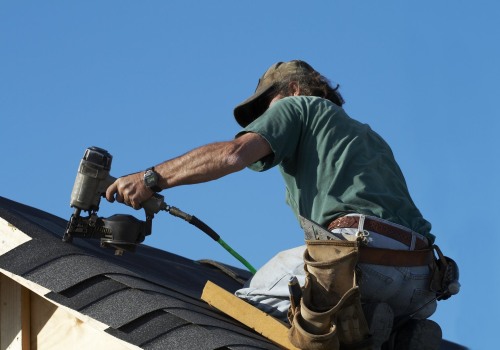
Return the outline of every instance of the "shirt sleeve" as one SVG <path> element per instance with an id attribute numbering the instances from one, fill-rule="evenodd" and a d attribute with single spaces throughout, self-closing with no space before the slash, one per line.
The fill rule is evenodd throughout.
<path id="1" fill-rule="evenodd" d="M 300 105 L 294 101 L 294 97 L 286 97 L 276 102 L 262 115 L 250 124 L 242 131 L 237 136 L 237 137 L 245 133 L 252 132 L 256 133 L 263 137 L 269 144 L 272 150 L 273 154 L 266 157 L 250 165 L 249 168 L 256 171 L 264 171 L 273 167 L 294 157 L 297 147 L 299 143 L 302 130 L 304 112 Z"/>

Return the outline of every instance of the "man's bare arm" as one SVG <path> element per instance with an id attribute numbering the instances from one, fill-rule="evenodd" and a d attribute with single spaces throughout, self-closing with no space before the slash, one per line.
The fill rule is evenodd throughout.
<path id="1" fill-rule="evenodd" d="M 253 133 L 247 133 L 234 140 L 225 142 L 212 143 L 193 150 L 179 157 L 163 163 L 154 168 L 161 174 L 162 180 L 159 185 L 163 188 L 167 188 L 180 185 L 200 183 L 210 181 L 241 170 L 272 152 L 269 145 L 260 135 Z"/>
<path id="2" fill-rule="evenodd" d="M 163 189 L 182 185 L 200 183 L 210 181 L 241 170 L 258 160 L 268 155 L 272 152 L 268 142 L 258 134 L 252 133 L 246 133 L 231 141 L 213 143 L 195 149 L 179 157 L 164 162 L 154 167 L 160 176 L 159 184 Z M 106 198 L 111 201 L 117 200 L 138 209 L 141 203 L 148 199 L 154 193 L 149 189 L 145 187 L 143 181 L 143 171 L 116 180 L 106 191 Z"/>

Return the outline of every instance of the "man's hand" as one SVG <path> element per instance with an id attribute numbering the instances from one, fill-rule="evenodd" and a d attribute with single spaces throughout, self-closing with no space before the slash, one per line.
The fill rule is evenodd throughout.
<path id="1" fill-rule="evenodd" d="M 136 209 L 141 209 L 141 204 L 151 197 L 155 193 L 144 185 L 143 178 L 144 172 L 140 172 L 119 178 L 111 185 L 110 185 L 106 191 L 106 199 L 111 202 L 117 201 L 123 203 Z"/>

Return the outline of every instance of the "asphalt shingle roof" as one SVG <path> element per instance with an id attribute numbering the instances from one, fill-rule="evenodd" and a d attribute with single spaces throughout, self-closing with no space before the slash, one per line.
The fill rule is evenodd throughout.
<path id="1" fill-rule="evenodd" d="M 46 297 L 110 326 L 105 331 L 116 337 L 146 349 L 236 349 L 240 350 L 261 349 L 280 349 L 268 340 L 206 304 L 200 298 L 205 282 L 209 280 L 231 292 L 241 287 L 239 282 L 212 265 L 187 259 L 180 256 L 141 244 L 134 253 L 126 253 L 122 256 L 115 256 L 113 250 L 100 248 L 98 241 L 75 238 L 71 244 L 60 241 L 68 221 L 37 209 L 0 197 L 0 216 L 33 239 L 0 256 L 1 268 L 38 284 L 50 290 Z M 225 265 L 240 280 L 247 280 L 251 275 L 246 271 Z"/>

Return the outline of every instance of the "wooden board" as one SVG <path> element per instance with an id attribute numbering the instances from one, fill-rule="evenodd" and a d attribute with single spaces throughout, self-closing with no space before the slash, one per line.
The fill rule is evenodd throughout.
<path id="1" fill-rule="evenodd" d="M 0 255 L 2 255 L 21 244 L 22 244 L 32 239 L 30 237 L 2 218 L 0 218 Z"/>
<path id="2" fill-rule="evenodd" d="M 288 329 L 286 325 L 280 321 L 258 309 L 213 283 L 209 281 L 205 285 L 201 298 L 205 302 L 247 326 L 285 349 L 300 350 L 291 344 L 287 337 Z"/>
<path id="3" fill-rule="evenodd" d="M 111 335 L 93 327 L 80 319 L 75 317 L 62 308 L 31 292 L 31 349 L 67 350 L 88 349 L 96 350 L 103 349 L 123 350 L 140 349 L 139 347 L 114 337 Z"/>

